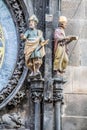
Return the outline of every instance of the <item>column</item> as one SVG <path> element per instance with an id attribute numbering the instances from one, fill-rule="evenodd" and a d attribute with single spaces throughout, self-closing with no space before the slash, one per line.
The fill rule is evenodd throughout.
<path id="1" fill-rule="evenodd" d="M 35 79 L 37 80 L 32 80 L 31 83 L 31 98 L 34 103 L 34 130 L 41 130 L 41 123 L 42 125 L 41 120 L 41 103 L 43 95 L 43 84 L 44 80 L 42 79 Z"/>

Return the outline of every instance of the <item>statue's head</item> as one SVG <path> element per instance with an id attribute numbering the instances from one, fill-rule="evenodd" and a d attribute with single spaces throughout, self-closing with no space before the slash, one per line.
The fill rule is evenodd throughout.
<path id="1" fill-rule="evenodd" d="M 33 15 L 28 19 L 29 23 L 29 27 L 33 29 L 34 28 L 35 28 L 38 23 L 39 22 L 37 17 L 35 16 L 37 15 Z"/>
<path id="2" fill-rule="evenodd" d="M 60 16 L 58 20 L 59 26 L 64 28 L 65 29 L 67 25 L 67 18 L 64 16 Z"/>

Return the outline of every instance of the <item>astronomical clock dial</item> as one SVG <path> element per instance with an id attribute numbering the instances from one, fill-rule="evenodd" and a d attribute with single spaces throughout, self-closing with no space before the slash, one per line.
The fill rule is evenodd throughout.
<path id="1" fill-rule="evenodd" d="M 16 28 L 11 14 L 7 6 L 4 2 L 4 0 L 0 0 L 0 91 L 7 86 L 7 84 L 12 75 L 13 72 L 16 65 L 17 60 L 18 48 L 17 37 Z"/>
<path id="2" fill-rule="evenodd" d="M 19 104 L 19 102 L 16 101 L 19 101 L 21 102 L 21 100 L 23 97 L 23 93 L 21 90 L 21 86 L 22 87 L 24 82 L 27 75 L 28 70 L 25 66 L 24 55 L 24 42 L 21 41 L 19 36 L 20 36 L 21 33 L 24 33 L 27 27 L 26 16 L 28 17 L 28 15 L 29 14 L 25 13 L 26 7 L 24 4 L 24 2 L 19 0 L 0 0 L 0 110 L 8 104 L 9 105 L 15 105 Z M 20 94 L 18 96 L 18 92 L 20 93 L 20 90 L 22 94 L 22 97 L 21 99 L 20 97 Z M 18 99 L 16 100 L 15 97 L 16 97 Z M 14 103 L 14 98 L 15 100 L 15 102 Z"/>
<path id="3" fill-rule="evenodd" d="M 4 35 L 3 28 L 0 23 L 0 69 L 2 67 L 4 59 L 5 49 L 5 39 Z"/>

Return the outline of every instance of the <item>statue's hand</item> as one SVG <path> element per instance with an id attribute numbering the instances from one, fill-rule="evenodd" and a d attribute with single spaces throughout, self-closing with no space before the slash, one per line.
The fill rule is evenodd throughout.
<path id="1" fill-rule="evenodd" d="M 21 35 L 20 33 L 20 37 L 23 41 L 23 39 L 26 39 L 25 35 L 22 33 Z"/>
<path id="2" fill-rule="evenodd" d="M 78 37 L 76 36 L 71 36 L 70 39 L 71 41 L 76 40 L 78 40 Z"/>
<path id="3" fill-rule="evenodd" d="M 40 43 L 42 45 L 40 46 L 45 46 L 47 43 L 48 45 L 49 39 L 46 40 Z"/>

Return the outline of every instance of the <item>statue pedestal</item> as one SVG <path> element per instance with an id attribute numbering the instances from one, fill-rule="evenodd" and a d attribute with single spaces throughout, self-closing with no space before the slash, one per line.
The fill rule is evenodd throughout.
<path id="1" fill-rule="evenodd" d="M 54 108 L 54 119 L 55 125 L 54 123 L 55 129 L 56 130 L 61 130 L 61 107 L 63 100 L 63 93 L 62 95 L 63 87 L 62 89 L 63 85 L 63 82 L 64 84 L 63 80 L 60 80 L 56 78 L 54 78 L 54 83 L 53 87 L 54 85 L 53 94 Z"/>
<path id="2" fill-rule="evenodd" d="M 42 116 L 41 111 L 41 103 L 43 95 L 43 85 L 44 79 L 35 79 L 31 81 L 31 87 L 30 85 L 31 89 L 31 98 L 34 103 L 34 130 L 41 130 L 41 114 Z"/>

